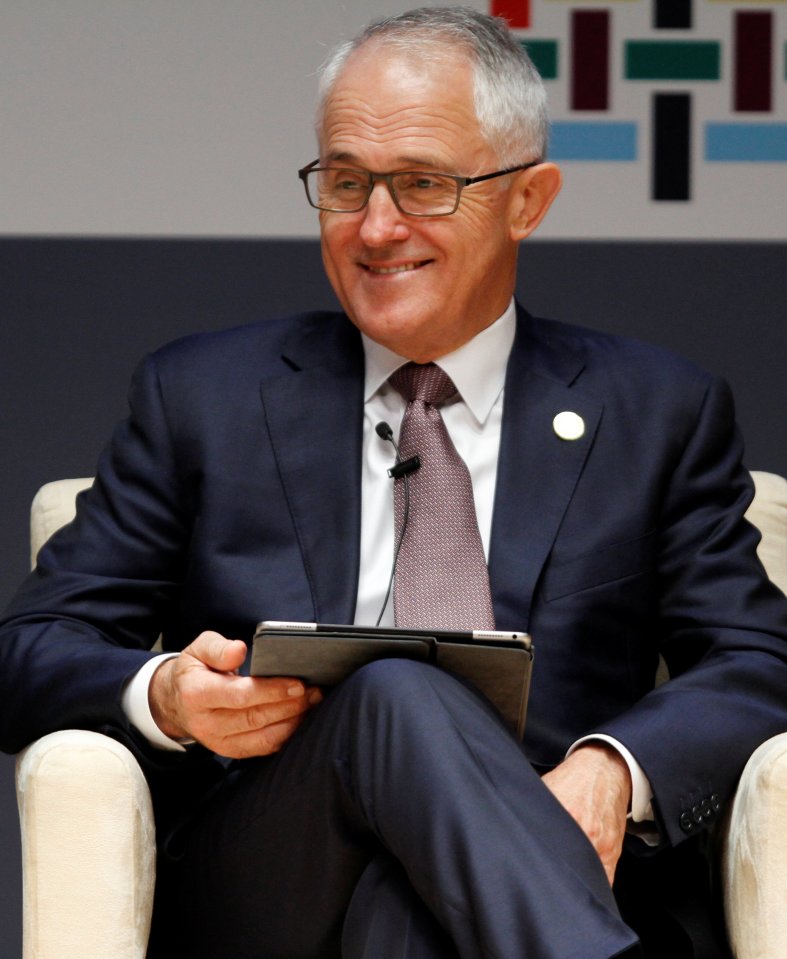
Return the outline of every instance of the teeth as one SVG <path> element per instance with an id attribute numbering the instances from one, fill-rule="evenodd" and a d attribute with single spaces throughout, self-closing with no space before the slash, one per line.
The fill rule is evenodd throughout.
<path id="1" fill-rule="evenodd" d="M 420 264 L 414 263 L 410 263 L 390 268 L 380 267 L 376 267 L 370 266 L 369 268 L 371 272 L 384 275 L 397 273 L 414 270 Z"/>

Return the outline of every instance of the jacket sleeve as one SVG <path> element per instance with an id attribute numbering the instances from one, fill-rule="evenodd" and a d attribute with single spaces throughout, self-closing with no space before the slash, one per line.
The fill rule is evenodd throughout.
<path id="1" fill-rule="evenodd" d="M 731 394 L 725 383 L 714 379 L 708 387 L 695 427 L 671 478 L 664 500 L 658 547 L 659 620 L 661 651 L 672 677 L 600 731 L 615 737 L 630 749 L 648 777 L 654 792 L 654 806 L 663 837 L 673 844 L 718 822 L 748 757 L 761 742 L 787 728 L 787 602 L 779 590 L 768 581 L 755 553 L 760 534 L 742 517 L 751 499 L 751 480 L 741 464 L 741 443 L 735 427 Z"/>
<path id="2" fill-rule="evenodd" d="M 180 485 L 154 361 L 149 358 L 137 371 L 130 392 L 131 415 L 118 429 L 102 457 L 94 487 L 79 496 L 77 518 L 42 547 L 35 571 L 26 579 L 0 624 L 0 747 L 13 753 L 48 731 L 72 727 L 122 732 L 124 738 L 135 737 L 119 705 L 125 681 L 152 655 L 149 651 L 176 605 L 189 528 L 187 499 Z"/>

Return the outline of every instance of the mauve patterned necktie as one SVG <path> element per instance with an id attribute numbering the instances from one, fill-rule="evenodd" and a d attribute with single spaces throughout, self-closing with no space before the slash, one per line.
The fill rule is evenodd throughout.
<path id="1" fill-rule="evenodd" d="M 390 377 L 391 384 L 408 402 L 400 431 L 399 450 L 403 459 L 419 454 L 422 467 L 409 475 L 410 499 L 408 524 L 396 564 L 394 594 L 395 621 L 397 626 L 416 628 L 492 629 L 495 625 L 491 602 L 489 578 L 475 512 L 470 474 L 449 436 L 437 406 L 456 394 L 457 390 L 448 375 L 434 364 L 407 363 Z M 397 539 L 404 520 L 405 502 L 404 478 L 395 480 L 395 526 Z"/>

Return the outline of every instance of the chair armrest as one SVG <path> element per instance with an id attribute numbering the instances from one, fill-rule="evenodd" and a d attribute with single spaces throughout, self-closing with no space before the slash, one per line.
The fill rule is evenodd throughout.
<path id="1" fill-rule="evenodd" d="M 24 959 L 144 959 L 150 929 L 155 875 L 155 832 L 149 791 L 139 765 L 126 747 L 101 734 L 78 730 L 66 730 L 43 737 L 18 755 L 16 778 L 22 842 L 24 916 L 23 935 Z"/>
<path id="2" fill-rule="evenodd" d="M 733 805 L 722 860 L 725 912 L 730 942 L 736 959 L 769 959 L 787 954 L 787 845 L 787 733 L 783 733 L 762 744 L 752 755 L 741 778 Z"/>

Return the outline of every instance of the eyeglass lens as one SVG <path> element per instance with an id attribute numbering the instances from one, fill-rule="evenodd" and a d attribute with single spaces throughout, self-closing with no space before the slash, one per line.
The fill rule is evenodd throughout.
<path id="1" fill-rule="evenodd" d="M 410 171 L 391 175 L 390 181 L 396 202 L 402 212 L 418 215 L 439 215 L 453 212 L 457 204 L 459 185 L 453 178 L 420 171 Z M 361 209 L 366 203 L 371 191 L 373 180 L 370 174 L 365 171 L 331 168 L 308 171 L 307 185 L 312 202 L 319 208 L 332 211 L 353 212 Z"/>

